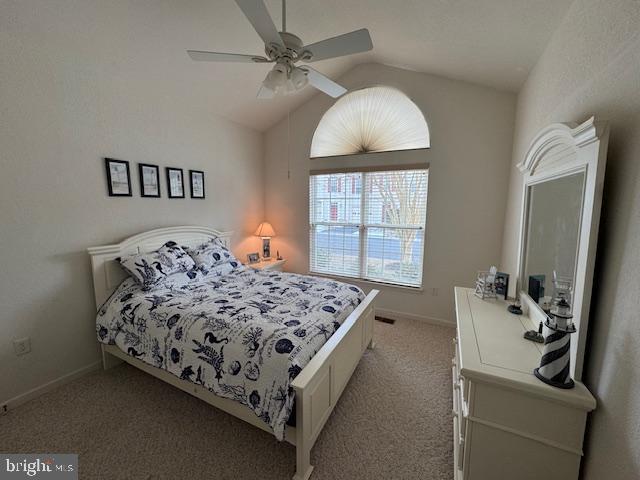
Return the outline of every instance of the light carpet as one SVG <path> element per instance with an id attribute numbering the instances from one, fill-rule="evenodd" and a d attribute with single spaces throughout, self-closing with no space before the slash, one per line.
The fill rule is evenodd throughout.
<path id="1" fill-rule="evenodd" d="M 79 453 L 80 479 L 290 479 L 295 471 L 295 450 L 290 444 L 277 442 L 274 437 L 128 365 L 122 365 L 108 371 L 97 371 L 38 398 L 0 417 L 0 451 L 8 453 Z M 312 450 L 313 479 L 412 479 L 431 480 L 452 479 L 451 365 L 453 329 L 404 319 L 392 325 L 375 322 L 376 349 L 367 351 Z"/>

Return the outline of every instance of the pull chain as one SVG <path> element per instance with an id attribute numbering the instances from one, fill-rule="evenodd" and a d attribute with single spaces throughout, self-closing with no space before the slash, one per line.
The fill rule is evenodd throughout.
<path id="1" fill-rule="evenodd" d="M 288 105 L 287 112 L 287 178 L 290 179 L 290 125 L 290 108 Z"/>

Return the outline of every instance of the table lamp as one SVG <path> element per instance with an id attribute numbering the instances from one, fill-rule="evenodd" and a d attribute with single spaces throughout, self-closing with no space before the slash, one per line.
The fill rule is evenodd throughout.
<path id="1" fill-rule="evenodd" d="M 270 251 L 270 238 L 276 235 L 274 230 L 270 223 L 266 222 L 262 222 L 256 230 L 255 235 L 261 237 L 263 242 L 263 260 L 267 261 L 271 260 Z"/>

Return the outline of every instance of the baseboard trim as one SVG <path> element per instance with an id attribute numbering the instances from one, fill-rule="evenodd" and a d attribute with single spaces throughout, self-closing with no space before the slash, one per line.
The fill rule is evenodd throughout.
<path id="1" fill-rule="evenodd" d="M 57 378 L 42 385 L 34 388 L 26 392 L 0 403 L 0 406 L 6 406 L 6 411 L 12 410 L 19 406 L 44 394 L 58 387 L 77 379 L 101 367 L 102 363 L 100 360 Z"/>
<path id="2" fill-rule="evenodd" d="M 449 327 L 450 328 L 456 328 L 456 325 L 454 321 L 434 317 L 424 316 L 409 313 L 399 312 L 392 310 L 385 309 L 381 308 L 376 308 L 376 315 L 389 318 L 396 320 L 415 320 L 436 325 Z"/>

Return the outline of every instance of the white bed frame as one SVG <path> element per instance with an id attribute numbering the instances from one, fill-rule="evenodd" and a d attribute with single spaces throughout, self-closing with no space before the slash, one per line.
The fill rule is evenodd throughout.
<path id="1" fill-rule="evenodd" d="M 285 440 L 296 447 L 296 472 L 293 480 L 305 480 L 309 478 L 313 469 L 310 463 L 310 451 L 367 347 L 374 348 L 372 341 L 375 301 L 379 290 L 372 290 L 292 382 L 296 397 L 296 428 L 286 426 Z M 180 226 L 153 230 L 133 236 L 117 244 L 87 249 L 91 257 L 96 305 L 98 309 L 108 299 L 126 275 L 115 259 L 123 255 L 156 250 L 170 239 L 181 245 L 196 246 L 212 238 L 219 237 L 230 247 L 231 232 L 222 232 L 199 226 Z M 103 364 L 105 370 L 125 361 L 135 367 L 265 431 L 272 433 L 268 425 L 264 423 L 250 410 L 237 402 L 217 396 L 202 386 L 180 379 L 166 371 L 156 368 L 128 355 L 115 346 L 101 344 Z"/>

